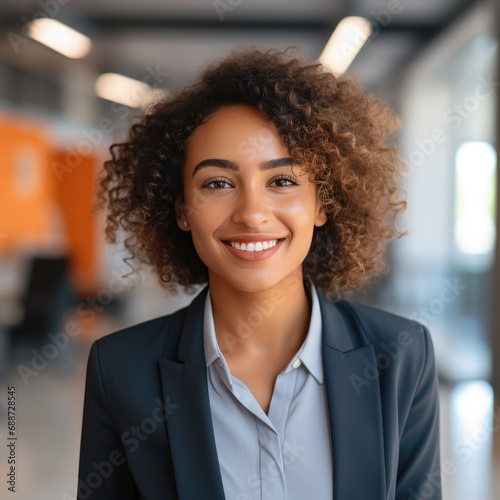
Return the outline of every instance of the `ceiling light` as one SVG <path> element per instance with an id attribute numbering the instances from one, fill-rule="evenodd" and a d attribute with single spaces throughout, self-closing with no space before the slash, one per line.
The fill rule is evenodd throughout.
<path id="1" fill-rule="evenodd" d="M 33 21 L 28 25 L 28 33 L 30 37 L 67 57 L 76 59 L 85 57 L 90 51 L 92 44 L 91 39 L 85 35 L 54 19 L 48 18 L 41 18 Z"/>
<path id="2" fill-rule="evenodd" d="M 341 20 L 334 31 L 319 58 L 320 62 L 325 65 L 330 67 L 333 72 L 339 74 L 343 74 L 350 65 L 360 50 L 372 33 L 372 27 L 370 23 L 367 19 L 356 16 L 350 16 Z"/>
<path id="3" fill-rule="evenodd" d="M 99 97 L 131 107 L 139 107 L 144 105 L 149 96 L 151 88 L 148 84 L 116 73 L 105 73 L 98 78 L 95 85 L 95 91 Z"/>

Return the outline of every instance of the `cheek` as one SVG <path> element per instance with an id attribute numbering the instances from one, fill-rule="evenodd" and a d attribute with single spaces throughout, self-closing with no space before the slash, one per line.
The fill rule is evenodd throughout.
<path id="1" fill-rule="evenodd" d="M 308 225 L 314 220 L 315 212 L 315 201 L 313 197 L 309 196 L 302 196 L 288 200 L 280 205 L 279 209 L 281 213 L 288 217 L 292 217 L 295 222 Z"/>
<path id="2" fill-rule="evenodd" d="M 222 203 L 215 203 L 205 198 L 199 198 L 195 209 L 190 217 L 190 221 L 193 228 L 196 228 L 199 233 L 212 234 L 218 227 L 222 225 L 227 218 L 229 212 Z"/>

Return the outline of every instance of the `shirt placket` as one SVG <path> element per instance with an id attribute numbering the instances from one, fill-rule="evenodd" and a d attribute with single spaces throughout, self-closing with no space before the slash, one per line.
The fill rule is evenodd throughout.
<path id="1" fill-rule="evenodd" d="M 284 455 L 284 439 L 290 404 L 293 398 L 297 375 L 297 370 L 293 369 L 279 375 L 276 380 L 268 415 L 257 420 L 257 424 L 260 447 L 260 474 L 259 483 L 262 500 L 286 500 L 288 496 L 286 482 Z"/>
<path id="2" fill-rule="evenodd" d="M 254 415 L 255 419 L 259 443 L 259 470 L 249 476 L 247 483 L 252 491 L 251 498 L 262 500 L 287 500 L 288 496 L 286 487 L 285 464 L 285 456 L 288 451 L 284 447 L 286 427 L 290 406 L 294 396 L 301 362 L 296 359 L 277 377 L 273 392 L 268 415 L 263 410 L 247 386 L 237 378 L 231 375 L 227 366 L 220 358 L 217 362 L 217 369 L 222 381 L 229 391 L 239 402 L 244 407 Z"/>

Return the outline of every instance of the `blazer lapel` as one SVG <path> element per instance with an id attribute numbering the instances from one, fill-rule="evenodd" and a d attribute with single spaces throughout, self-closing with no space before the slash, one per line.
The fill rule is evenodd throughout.
<path id="1" fill-rule="evenodd" d="M 176 361 L 163 358 L 159 361 L 164 401 L 173 405 L 179 405 L 168 417 L 166 423 L 179 500 L 188 500 L 194 498 L 202 498 L 208 500 L 224 500 L 224 494 L 216 448 L 207 385 L 206 365 L 203 342 L 203 326 L 204 306 L 208 287 L 205 287 L 189 306 L 181 333 Z"/>
<path id="2" fill-rule="evenodd" d="M 331 431 L 333 456 L 334 498 L 341 499 L 361 499 L 380 500 L 385 499 L 386 494 L 383 436 L 382 410 L 378 377 L 378 370 L 367 372 L 368 367 L 377 367 L 373 345 L 363 345 L 363 335 L 357 322 L 353 320 L 341 305 L 328 302 L 323 292 L 318 289 L 323 327 L 323 361 Z"/>

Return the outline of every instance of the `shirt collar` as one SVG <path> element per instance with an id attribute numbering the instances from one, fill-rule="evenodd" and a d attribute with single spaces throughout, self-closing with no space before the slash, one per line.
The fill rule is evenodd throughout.
<path id="1" fill-rule="evenodd" d="M 216 360 L 223 357 L 218 345 L 215 333 L 215 329 L 212 310 L 210 291 L 210 289 L 206 296 L 204 312 L 204 318 L 203 331 L 206 362 L 207 367 L 211 365 Z"/>
<path id="2" fill-rule="evenodd" d="M 317 292 L 315 286 L 311 283 L 310 289 L 311 301 L 311 314 L 308 332 L 304 342 L 296 354 L 290 361 L 284 371 L 284 373 L 293 369 L 294 364 L 298 358 L 319 384 L 323 384 L 323 371 L 321 341 L 322 321 Z M 229 370 L 217 342 L 213 317 L 210 293 L 210 289 L 207 294 L 205 303 L 203 331 L 206 362 L 206 367 L 217 361 L 227 375 L 230 383 Z"/>
<path id="3" fill-rule="evenodd" d="M 204 314 L 203 334 L 206 363 L 207 368 L 216 362 L 218 362 L 213 366 L 220 371 L 224 381 L 232 390 L 233 386 L 229 368 L 223 355 L 219 347 L 216 336 L 211 301 L 210 288 L 206 296 Z"/>
<path id="4" fill-rule="evenodd" d="M 323 384 L 322 342 L 322 321 L 318 295 L 315 286 L 311 283 L 310 289 L 311 301 L 311 315 L 308 333 L 304 342 L 299 350 L 298 354 L 291 359 L 290 366 L 294 361 L 298 357 L 304 365 L 314 377 L 318 383 Z"/>

